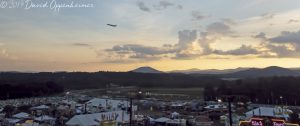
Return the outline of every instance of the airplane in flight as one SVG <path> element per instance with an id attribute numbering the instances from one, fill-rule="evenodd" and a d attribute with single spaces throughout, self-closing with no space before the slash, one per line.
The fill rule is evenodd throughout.
<path id="1" fill-rule="evenodd" d="M 109 24 L 106 25 L 113 27 L 117 27 L 117 25 Z"/>

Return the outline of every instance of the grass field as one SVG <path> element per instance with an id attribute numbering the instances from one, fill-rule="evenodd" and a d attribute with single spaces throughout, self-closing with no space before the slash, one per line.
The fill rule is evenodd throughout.
<path id="1" fill-rule="evenodd" d="M 184 99 L 200 99 L 202 98 L 203 88 L 143 88 L 139 89 L 143 92 L 143 95 L 148 97 L 155 98 L 160 98 L 175 99 L 179 100 Z M 128 97 L 129 94 L 133 92 L 137 92 L 139 90 L 136 88 L 129 88 L 131 89 L 125 88 L 119 88 L 113 89 L 114 92 L 118 92 L 116 93 L 107 93 L 107 89 L 106 89 L 100 88 L 102 89 L 94 89 L 76 90 L 72 90 L 71 92 L 79 94 L 82 94 L 92 96 L 105 96 L 103 95 L 117 97 L 119 96 L 122 97 Z"/>

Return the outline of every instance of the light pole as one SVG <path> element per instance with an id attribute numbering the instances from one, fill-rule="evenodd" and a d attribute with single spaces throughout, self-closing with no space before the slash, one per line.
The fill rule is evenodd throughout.
<path id="1" fill-rule="evenodd" d="M 129 126 L 132 126 L 132 122 L 133 108 L 133 98 L 131 95 L 130 100 L 130 110 L 129 108 L 130 112 L 129 115 L 130 113 L 129 122 L 130 120 L 129 124 L 130 122 Z M 138 96 L 139 99 L 141 97 L 143 92 L 140 90 L 137 92 L 138 93 L 134 95 Z"/>
<path id="2" fill-rule="evenodd" d="M 281 103 L 283 106 L 283 96 L 280 96 Z"/>
<path id="3" fill-rule="evenodd" d="M 132 99 L 134 98 L 130 98 L 130 110 L 129 108 L 130 112 L 129 114 L 130 114 L 129 120 L 130 122 L 129 126 L 132 126 Z"/>
<path id="4" fill-rule="evenodd" d="M 232 119 L 232 115 L 231 106 L 231 102 L 232 102 L 234 97 L 232 96 L 230 96 L 226 99 L 228 100 L 228 104 L 229 118 L 229 122 L 230 126 L 232 126 L 232 122 L 233 124 Z"/>

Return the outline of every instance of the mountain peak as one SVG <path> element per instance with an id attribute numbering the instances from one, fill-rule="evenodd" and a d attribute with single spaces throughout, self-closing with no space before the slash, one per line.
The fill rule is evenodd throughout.
<path id="1" fill-rule="evenodd" d="M 143 73 L 163 73 L 163 72 L 148 66 L 142 66 L 144 67 L 140 67 L 130 71 L 130 72 Z"/>

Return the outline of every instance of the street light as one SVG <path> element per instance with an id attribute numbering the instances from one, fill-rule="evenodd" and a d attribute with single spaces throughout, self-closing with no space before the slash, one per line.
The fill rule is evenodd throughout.
<path id="1" fill-rule="evenodd" d="M 132 116 L 133 112 L 132 114 L 133 108 L 133 106 L 132 102 L 133 98 L 131 95 L 130 100 L 130 115 L 129 119 L 130 123 L 129 126 L 132 126 Z M 137 95 L 139 99 L 140 98 L 143 92 L 142 92 L 140 89 L 136 95 L 137 98 Z"/>
<path id="2" fill-rule="evenodd" d="M 220 103 L 223 101 L 220 99 L 216 100 Z"/>
<path id="3" fill-rule="evenodd" d="M 283 99 L 282 101 L 283 97 L 284 96 L 280 96 L 281 103 L 283 106 Z"/>

